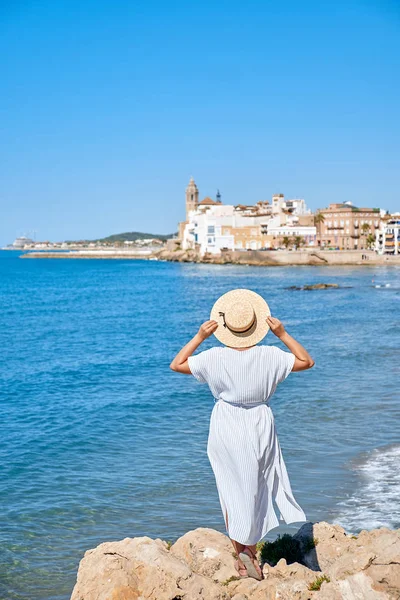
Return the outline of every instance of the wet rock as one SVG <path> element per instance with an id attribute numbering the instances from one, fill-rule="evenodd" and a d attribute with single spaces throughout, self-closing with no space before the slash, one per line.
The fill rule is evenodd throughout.
<path id="1" fill-rule="evenodd" d="M 339 288 L 339 285 L 335 283 L 319 283 L 317 284 L 307 285 L 303 286 L 304 291 L 305 290 L 318 290 L 322 289 Z"/>
<path id="2" fill-rule="evenodd" d="M 286 289 L 291 290 L 309 291 L 311 290 L 332 289 L 341 288 L 344 286 L 339 286 L 339 284 L 333 283 L 320 283 L 316 284 L 313 284 L 301 286 L 295 286 L 295 285 L 287 287 Z"/>

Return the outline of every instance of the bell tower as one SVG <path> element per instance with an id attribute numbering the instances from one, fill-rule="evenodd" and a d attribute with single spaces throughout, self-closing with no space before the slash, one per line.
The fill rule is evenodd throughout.
<path id="1" fill-rule="evenodd" d="M 188 185 L 186 189 L 186 221 L 188 221 L 188 216 L 190 211 L 197 209 L 199 197 L 199 192 L 194 180 L 192 176 Z"/>

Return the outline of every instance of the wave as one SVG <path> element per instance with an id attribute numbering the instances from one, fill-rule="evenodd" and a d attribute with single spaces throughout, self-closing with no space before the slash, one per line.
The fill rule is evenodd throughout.
<path id="1" fill-rule="evenodd" d="M 363 454 L 351 462 L 350 468 L 355 471 L 358 478 L 358 485 L 350 496 L 337 504 L 338 514 L 334 520 L 350 533 L 357 533 L 363 529 L 368 530 L 381 527 L 400 528 L 400 444 L 391 444 L 391 445 L 378 448 Z"/>

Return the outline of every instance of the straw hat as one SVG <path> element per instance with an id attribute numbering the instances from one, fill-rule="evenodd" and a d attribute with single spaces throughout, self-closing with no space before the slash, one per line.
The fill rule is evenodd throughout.
<path id="1" fill-rule="evenodd" d="M 246 289 L 236 289 L 228 292 L 221 296 L 215 303 L 211 310 L 210 319 L 217 321 L 219 325 L 214 334 L 223 344 L 229 347 L 247 347 L 252 346 L 260 342 L 265 336 L 269 329 L 266 319 L 271 313 L 267 303 L 260 295 L 253 291 Z"/>

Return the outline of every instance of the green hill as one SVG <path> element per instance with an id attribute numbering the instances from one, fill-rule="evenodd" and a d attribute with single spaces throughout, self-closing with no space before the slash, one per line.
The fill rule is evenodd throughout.
<path id="1" fill-rule="evenodd" d="M 126 232 L 124 233 L 116 234 L 108 236 L 104 238 L 93 240 L 94 241 L 109 243 L 121 242 L 128 241 L 134 241 L 145 238 L 159 239 L 163 241 L 173 238 L 175 234 L 158 234 L 138 232 Z"/>

